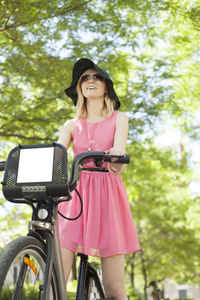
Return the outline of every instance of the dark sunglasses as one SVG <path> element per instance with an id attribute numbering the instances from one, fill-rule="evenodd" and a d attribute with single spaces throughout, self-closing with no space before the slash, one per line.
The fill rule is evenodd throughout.
<path id="1" fill-rule="evenodd" d="M 87 74 L 82 76 L 80 79 L 80 84 L 84 83 L 82 82 L 86 82 L 88 81 L 92 78 L 96 81 L 101 81 L 103 82 L 104 80 L 104 76 L 103 78 L 100 74 L 96 73 L 98 74 L 88 75 Z"/>

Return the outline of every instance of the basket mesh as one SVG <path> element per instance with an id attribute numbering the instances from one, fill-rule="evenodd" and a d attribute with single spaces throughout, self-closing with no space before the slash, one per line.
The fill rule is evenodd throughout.
<path id="1" fill-rule="evenodd" d="M 16 149 L 16 148 L 11 151 L 10 156 L 8 162 L 8 172 L 6 182 L 5 181 L 6 186 L 11 187 L 16 185 L 17 177 L 17 165 L 19 157 L 19 148 Z M 13 167 L 10 167 L 11 166 Z"/>
<path id="2" fill-rule="evenodd" d="M 16 185 L 17 175 L 17 170 L 15 169 L 10 169 L 8 173 L 8 175 L 6 185 L 9 187 L 14 186 Z"/>
<path id="3" fill-rule="evenodd" d="M 19 148 L 15 150 L 11 155 L 12 159 L 18 159 L 19 157 Z"/>
<path id="4" fill-rule="evenodd" d="M 55 147 L 54 156 L 53 174 L 53 178 L 52 179 L 53 183 L 62 183 L 64 178 L 64 174 L 63 157 L 63 149 L 57 146 Z"/>

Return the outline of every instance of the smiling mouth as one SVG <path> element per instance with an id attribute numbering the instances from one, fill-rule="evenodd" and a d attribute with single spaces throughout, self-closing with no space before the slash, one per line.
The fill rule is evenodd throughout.
<path id="1" fill-rule="evenodd" d="M 94 87 L 87 87 L 88 90 L 96 90 L 98 88 Z"/>

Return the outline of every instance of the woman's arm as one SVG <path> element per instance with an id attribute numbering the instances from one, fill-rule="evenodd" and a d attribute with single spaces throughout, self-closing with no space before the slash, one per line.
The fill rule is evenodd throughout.
<path id="1" fill-rule="evenodd" d="M 116 127 L 114 139 L 113 148 L 112 147 L 109 151 L 109 154 L 113 154 L 122 155 L 126 153 L 126 145 L 128 134 L 128 118 L 126 114 L 122 112 L 119 112 L 117 116 L 116 123 Z M 110 163 L 109 165 L 109 169 L 112 174 L 119 174 L 123 172 L 125 167 L 126 166 L 122 164 L 118 164 Z"/>
<path id="2" fill-rule="evenodd" d="M 58 143 L 59 143 L 65 146 L 65 147 L 68 151 L 68 149 L 72 140 L 73 135 L 73 131 L 75 123 L 75 121 L 77 120 L 74 119 L 66 121 L 60 133 L 59 140 L 58 138 Z"/>

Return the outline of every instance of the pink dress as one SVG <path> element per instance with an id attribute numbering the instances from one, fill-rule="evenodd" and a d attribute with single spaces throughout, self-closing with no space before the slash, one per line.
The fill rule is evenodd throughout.
<path id="1" fill-rule="evenodd" d="M 114 175 L 108 172 L 89 171 L 83 170 L 77 188 L 83 200 L 83 212 L 80 218 L 74 221 L 66 220 L 60 216 L 58 216 L 60 245 L 72 251 L 86 254 L 92 256 L 106 257 L 121 254 L 131 253 L 139 250 L 139 244 L 134 224 L 129 205 L 127 194 L 122 180 L 120 175 Z M 92 151 L 105 151 L 113 147 L 113 142 L 115 131 L 117 110 L 110 117 L 100 122 L 90 123 L 83 119 L 77 119 L 73 134 L 73 150 L 75 156 L 82 152 L 88 151 L 88 147 L 92 147 Z M 80 211 L 80 200 L 74 191 L 72 201 L 60 203 L 59 208 L 60 212 L 64 215 L 71 218 L 76 217 Z M 95 167 L 94 162 L 87 162 L 83 167 Z M 107 166 L 104 161 L 103 167 Z"/>

